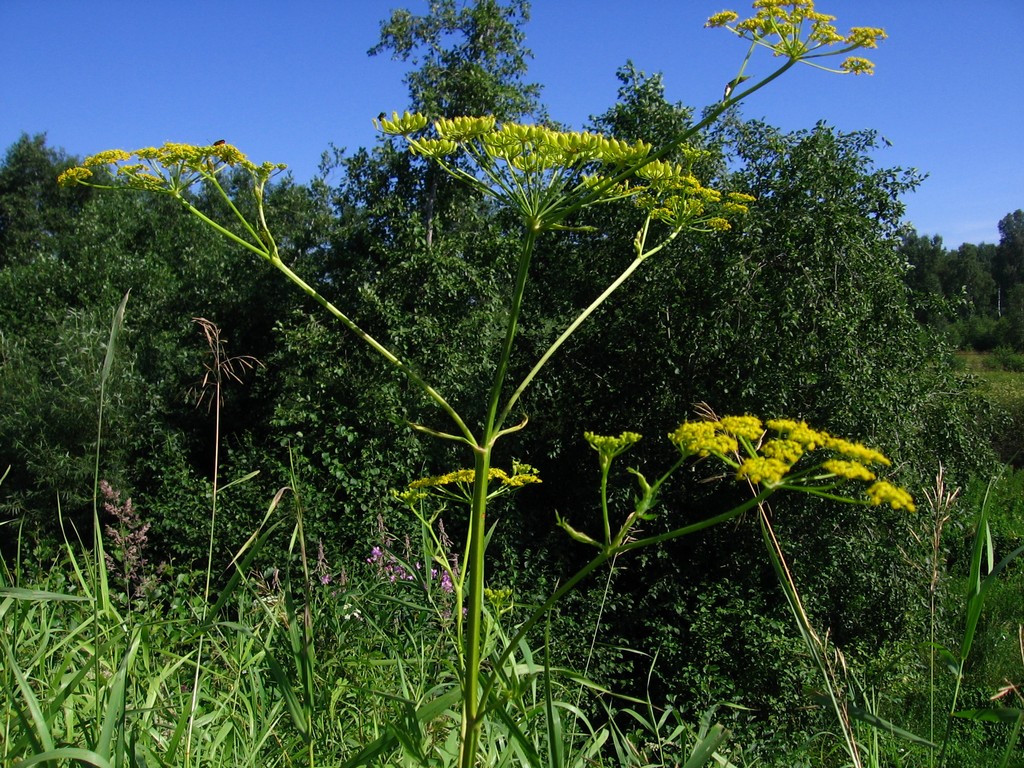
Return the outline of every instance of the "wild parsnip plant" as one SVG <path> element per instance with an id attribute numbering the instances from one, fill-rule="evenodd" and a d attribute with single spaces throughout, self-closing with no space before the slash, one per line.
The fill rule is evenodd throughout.
<path id="1" fill-rule="evenodd" d="M 756 508 L 781 489 L 861 503 L 914 508 L 906 492 L 875 477 L 872 467 L 887 463 L 881 454 L 791 421 L 762 423 L 749 416 L 685 423 L 670 436 L 678 457 L 660 476 L 650 480 L 634 470 L 638 485 L 635 507 L 621 518 L 608 506 L 608 467 L 640 437 L 587 435 L 602 464 L 602 503 L 599 529 L 579 521 L 557 521 L 571 538 L 596 550 L 591 562 L 564 583 L 518 627 L 506 634 L 497 619 L 487 580 L 488 502 L 497 494 L 538 482 L 535 471 L 523 464 L 505 471 L 491 465 L 496 443 L 527 426 L 520 400 L 546 364 L 573 334 L 641 266 L 686 232 L 724 231 L 754 202 L 749 196 L 718 191 L 693 175 L 697 154 L 688 144 L 730 107 L 801 62 L 820 68 L 822 59 L 874 47 L 885 35 L 881 29 L 861 27 L 840 35 L 832 17 L 816 12 L 812 0 L 758 0 L 749 19 L 727 10 L 710 18 L 706 26 L 724 28 L 750 42 L 750 49 L 719 103 L 708 109 L 704 119 L 659 148 L 587 132 L 568 132 L 469 115 L 436 120 L 408 113 L 378 120 L 383 133 L 405 137 L 411 150 L 515 214 L 523 235 L 509 290 L 507 322 L 489 389 L 479 394 L 484 418 L 471 425 L 409 360 L 388 349 L 287 266 L 263 213 L 265 189 L 282 164 L 254 164 L 233 145 L 166 144 L 162 147 L 102 152 L 62 175 L 61 182 L 167 194 L 220 233 L 278 269 L 434 402 L 447 419 L 445 426 L 411 424 L 418 432 L 463 446 L 469 467 L 414 485 L 402 496 L 421 518 L 435 568 L 446 575 L 453 589 L 455 624 L 452 637 L 459 668 L 453 680 L 404 699 L 411 708 L 352 759 L 352 763 L 375 761 L 391 746 L 400 746 L 413 762 L 428 763 L 445 754 L 462 768 L 516 759 L 527 765 L 568 765 L 559 714 L 546 664 L 534 661 L 524 641 L 561 597 L 613 557 L 708 528 Z M 547 233 L 574 228 L 574 217 L 584 210 L 626 199 L 635 202 L 638 220 L 630 264 L 557 335 L 519 382 L 508 379 L 536 245 Z M 752 499 L 732 510 L 658 535 L 641 535 L 637 525 L 654 517 L 659 490 L 683 463 L 709 457 L 723 463 L 728 473 L 752 487 Z M 448 552 L 438 531 L 436 511 L 420 506 L 427 498 L 466 506 L 467 534 L 461 552 Z M 229 168 L 249 175 L 257 213 L 250 221 L 219 181 Z M 229 222 L 197 207 L 190 189 L 209 184 L 232 214 Z M 697 766 L 711 759 L 724 734 L 714 729 L 703 737 L 684 765 Z M 459 727 L 439 746 L 428 747 L 427 732 L 450 711 L 457 711 Z M 755 50 L 767 48 L 780 63 L 773 72 L 757 80 L 747 73 Z M 872 71 L 868 60 L 848 56 L 835 71 L 857 74 Z M 866 483 L 863 497 L 845 496 L 839 486 L 848 481 Z M 294 714 L 308 742 L 311 732 L 308 709 Z M 592 759 L 601 736 L 595 733 L 579 760 Z M 523 692 L 541 681 L 545 689 L 529 701 Z M 316 759 L 311 741 L 306 755 L 310 766 Z"/>

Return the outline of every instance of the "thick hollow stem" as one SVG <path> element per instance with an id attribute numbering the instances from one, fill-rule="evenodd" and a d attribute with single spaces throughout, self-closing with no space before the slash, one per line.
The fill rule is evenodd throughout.
<path id="1" fill-rule="evenodd" d="M 482 441 L 474 447 L 474 482 L 470 513 L 467 560 L 469 585 L 465 636 L 463 646 L 465 661 L 463 680 L 463 703 L 459 762 L 460 768 L 472 768 L 475 761 L 483 712 L 486 700 L 480 698 L 480 682 L 483 635 L 483 594 L 485 582 L 486 510 L 488 494 L 488 478 L 493 447 L 501 432 L 503 417 L 496 417 L 517 331 L 530 264 L 537 237 L 536 228 L 529 226 L 525 235 L 519 261 L 517 279 L 510 306 L 506 332 L 491 388 Z"/>
<path id="2" fill-rule="evenodd" d="M 466 633 L 464 645 L 465 667 L 463 677 L 463 703 L 460 746 L 460 768 L 474 767 L 481 722 L 480 675 L 482 648 L 483 593 L 485 582 L 485 521 L 491 453 L 491 445 L 476 448 L 475 457 L 475 480 L 470 515 L 469 550 L 468 554 L 469 572 L 469 584 Z"/>

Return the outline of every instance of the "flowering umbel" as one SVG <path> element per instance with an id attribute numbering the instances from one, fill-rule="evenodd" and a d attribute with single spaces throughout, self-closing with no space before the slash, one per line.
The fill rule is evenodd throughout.
<path id="1" fill-rule="evenodd" d="M 672 163 L 648 158 L 653 147 L 644 141 L 628 142 L 587 131 L 577 132 L 558 131 L 544 126 L 497 122 L 493 117 L 459 117 L 436 120 L 431 126 L 424 115 L 396 112 L 374 122 L 385 134 L 405 137 L 412 152 L 437 162 L 446 172 L 519 211 L 532 231 L 564 228 L 565 217 L 586 207 L 630 197 L 651 217 L 675 228 L 708 231 L 729 229 L 729 218 L 746 212 L 751 196 L 725 193 L 705 186 L 690 170 L 700 151 L 681 146 L 682 162 Z"/>
<path id="2" fill-rule="evenodd" d="M 443 475 L 420 478 L 409 483 L 406 491 L 394 491 L 393 495 L 405 504 L 413 505 L 430 493 L 438 496 L 466 501 L 471 497 L 475 474 L 473 469 L 466 468 L 453 471 Z M 528 464 L 514 461 L 511 474 L 499 468 L 490 468 L 488 472 L 488 482 L 496 486 L 488 495 L 489 499 L 533 484 L 538 484 L 542 482 L 537 469 Z"/>
<path id="3" fill-rule="evenodd" d="M 877 505 L 888 504 L 895 509 L 916 510 L 909 492 L 886 481 L 877 479 L 874 467 L 891 465 L 890 459 L 877 450 L 809 427 L 806 422 L 787 419 L 769 420 L 764 424 L 754 416 L 727 417 L 718 420 L 686 421 L 668 436 L 685 457 L 716 457 L 732 468 L 737 479 L 770 488 L 787 488 L 839 500 L 857 501 L 834 493 L 837 487 L 848 480 L 871 484 L 864 492 L 866 498 L 858 503 Z M 809 457 L 813 452 L 816 462 Z"/>
<path id="4" fill-rule="evenodd" d="M 110 187 L 116 184 L 133 189 L 180 194 L 202 179 L 216 176 L 228 168 L 242 168 L 263 184 L 276 172 L 285 168 L 284 164 L 264 163 L 256 166 L 236 146 L 219 141 L 210 145 L 195 145 L 179 143 L 166 143 L 160 147 L 141 148 L 130 152 L 118 149 L 104 151 L 86 158 L 82 165 L 68 169 L 58 177 L 58 184 L 67 185 L 75 183 L 98 187 Z M 97 177 L 96 171 L 104 168 L 111 175 L 107 178 Z"/>
<path id="5" fill-rule="evenodd" d="M 710 17 L 704 26 L 724 28 L 751 42 L 752 46 L 767 47 L 774 55 L 819 66 L 812 61 L 826 56 L 842 55 L 862 48 L 876 48 L 879 41 L 888 37 L 883 29 L 871 27 L 853 27 L 843 36 L 832 23 L 836 17 L 815 11 L 813 0 L 755 0 L 753 7 L 757 13 L 741 21 L 735 11 L 723 11 Z M 873 74 L 873 63 L 861 57 L 849 56 L 833 72 L 856 74 Z M 727 89 L 727 99 L 733 89 Z M 832 46 L 840 46 L 836 51 Z"/>

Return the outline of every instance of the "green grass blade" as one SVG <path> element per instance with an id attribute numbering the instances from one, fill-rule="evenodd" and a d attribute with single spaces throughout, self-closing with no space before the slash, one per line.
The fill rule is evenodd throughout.
<path id="1" fill-rule="evenodd" d="M 393 749 L 398 742 L 394 726 L 389 726 L 384 734 L 368 744 L 355 755 L 341 764 L 340 768 L 355 768 L 359 766 L 381 763 L 380 757 Z M 457 686 L 453 686 L 442 694 L 427 702 L 416 711 L 416 718 L 421 722 L 429 722 L 435 719 L 444 712 L 455 706 L 461 698 L 461 689 Z"/>
<path id="2" fill-rule="evenodd" d="M 717 750 L 729 738 L 729 731 L 719 724 L 715 724 L 710 730 L 707 736 L 698 743 L 694 748 L 689 759 L 683 764 L 682 768 L 699 768 L 715 757 Z"/>
<path id="3" fill-rule="evenodd" d="M 253 561 L 280 525 L 280 523 L 275 523 L 258 535 L 253 535 L 236 556 L 236 569 L 221 592 L 216 602 L 207 614 L 211 617 L 216 617 L 231 598 L 245 574 L 249 569 Z M 245 554 L 239 563 L 237 559 L 244 550 Z"/>
<path id="4" fill-rule="evenodd" d="M 1024 710 L 1013 708 L 995 707 L 991 708 L 963 710 L 953 713 L 955 717 L 982 722 L 1001 723 L 1011 723 L 1018 722 L 1024 714 Z"/>
<path id="5" fill-rule="evenodd" d="M 32 756 L 16 764 L 20 767 L 26 767 L 41 763 L 68 761 L 75 761 L 100 768 L 113 768 L 112 764 L 107 759 L 93 751 L 81 748 L 71 747 L 63 747 Z"/>
<path id="6" fill-rule="evenodd" d="M 9 597 L 18 600 L 23 600 L 36 602 L 41 601 L 60 601 L 87 602 L 90 598 L 83 596 L 77 596 L 35 589 L 16 587 L 9 587 L 7 588 L 0 588 L 0 597 Z"/>
<path id="7" fill-rule="evenodd" d="M 1008 738 L 1007 747 L 1001 760 L 999 768 L 1007 768 L 1010 764 L 1010 759 L 1014 754 L 1016 749 L 1016 745 L 1020 735 L 1021 729 L 1024 724 L 1024 711 L 1018 711 L 1018 716 L 1011 731 L 1010 737 Z"/>
<path id="8" fill-rule="evenodd" d="M 114 315 L 103 364 L 100 379 L 101 386 L 105 385 L 111 371 L 115 355 L 116 341 L 123 326 L 126 307 L 130 294 L 130 290 L 124 296 L 119 306 Z"/>
<path id="9" fill-rule="evenodd" d="M 984 600 L 983 581 L 981 573 L 983 554 L 986 550 L 991 550 L 991 534 L 988 522 L 990 495 L 995 479 L 990 482 L 979 511 L 972 551 L 968 579 L 968 592 L 966 600 L 967 609 L 964 634 L 961 645 L 960 654 L 961 663 L 968 658 L 981 614 Z"/>
<path id="10" fill-rule="evenodd" d="M 906 741 L 933 749 L 938 748 L 935 744 L 925 738 L 916 735 L 895 725 L 889 721 L 866 709 L 848 702 L 847 709 L 852 717 L 873 727 L 880 731 L 897 737 Z M 824 697 L 815 695 L 814 699 L 820 704 L 827 706 L 830 702 Z"/>
<path id="11" fill-rule="evenodd" d="M 994 581 L 999 575 L 1011 562 L 1024 553 L 1024 545 L 1021 545 L 999 561 L 996 565 L 992 567 L 990 572 L 986 578 L 986 582 Z"/>
<path id="12" fill-rule="evenodd" d="M 241 477 L 237 478 L 226 484 L 220 486 L 219 493 L 224 491 L 233 486 L 245 483 L 260 474 L 260 470 L 254 470 Z"/>
<path id="13" fill-rule="evenodd" d="M 100 753 L 109 757 L 116 733 L 123 739 L 123 730 L 119 732 L 115 729 L 118 724 L 123 724 L 125 708 L 125 693 L 128 673 L 141 641 L 141 634 L 136 633 L 135 637 L 111 681 L 107 697 L 107 704 L 99 739 L 96 748 Z"/>
<path id="14" fill-rule="evenodd" d="M 32 741 L 40 748 L 49 751 L 54 750 L 54 745 L 50 731 L 49 724 L 44 716 L 42 708 L 30 685 L 13 654 L 10 646 L 4 639 L 4 647 L 8 662 L 9 668 L 13 673 L 17 682 L 19 690 L 31 717 L 31 724 L 26 717 L 23 710 L 18 708 L 17 713 Z"/>
<path id="15" fill-rule="evenodd" d="M 285 669 L 268 650 L 266 658 L 270 673 L 284 698 L 285 704 L 292 718 L 294 725 L 305 743 L 312 739 L 311 724 L 306 716 L 306 711 L 299 699 Z"/>

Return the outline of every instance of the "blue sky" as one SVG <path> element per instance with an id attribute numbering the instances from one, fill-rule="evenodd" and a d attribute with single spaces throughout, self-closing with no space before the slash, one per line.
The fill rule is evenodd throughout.
<path id="1" fill-rule="evenodd" d="M 375 142 L 372 117 L 407 105 L 403 65 L 384 56 L 368 57 L 365 52 L 378 41 L 380 22 L 397 6 L 423 14 L 428 0 L 173 0 L 0 0 L 0 143 L 6 148 L 23 133 L 47 133 L 50 144 L 79 156 L 114 147 L 129 149 L 172 141 L 207 143 L 224 137 L 258 161 L 287 162 L 300 183 L 310 179 L 329 143 L 352 150 Z M 837 26 L 883 26 L 890 36 L 871 56 L 878 68 L 873 77 L 838 76 L 800 66 L 744 104 L 743 113 L 789 130 L 811 127 L 821 119 L 841 130 L 876 129 L 893 144 L 875 157 L 879 165 L 918 169 L 930 175 L 917 192 L 906 197 L 907 218 L 921 234 L 941 235 L 947 248 L 966 242 L 998 242 L 997 220 L 1024 205 L 1024 42 L 1024 2 L 1017 0 L 817 0 L 817 10 L 838 16 Z M 703 29 L 706 17 L 724 8 L 749 11 L 749 0 L 533 0 L 526 44 L 533 52 L 528 78 L 545 86 L 541 96 L 554 119 L 577 128 L 615 103 L 617 69 L 630 58 L 640 70 L 663 73 L 668 99 L 699 108 L 720 98 L 723 84 L 733 77 L 747 46 L 726 31 Z M 771 71 L 771 59 L 756 59 L 754 73 Z"/>

